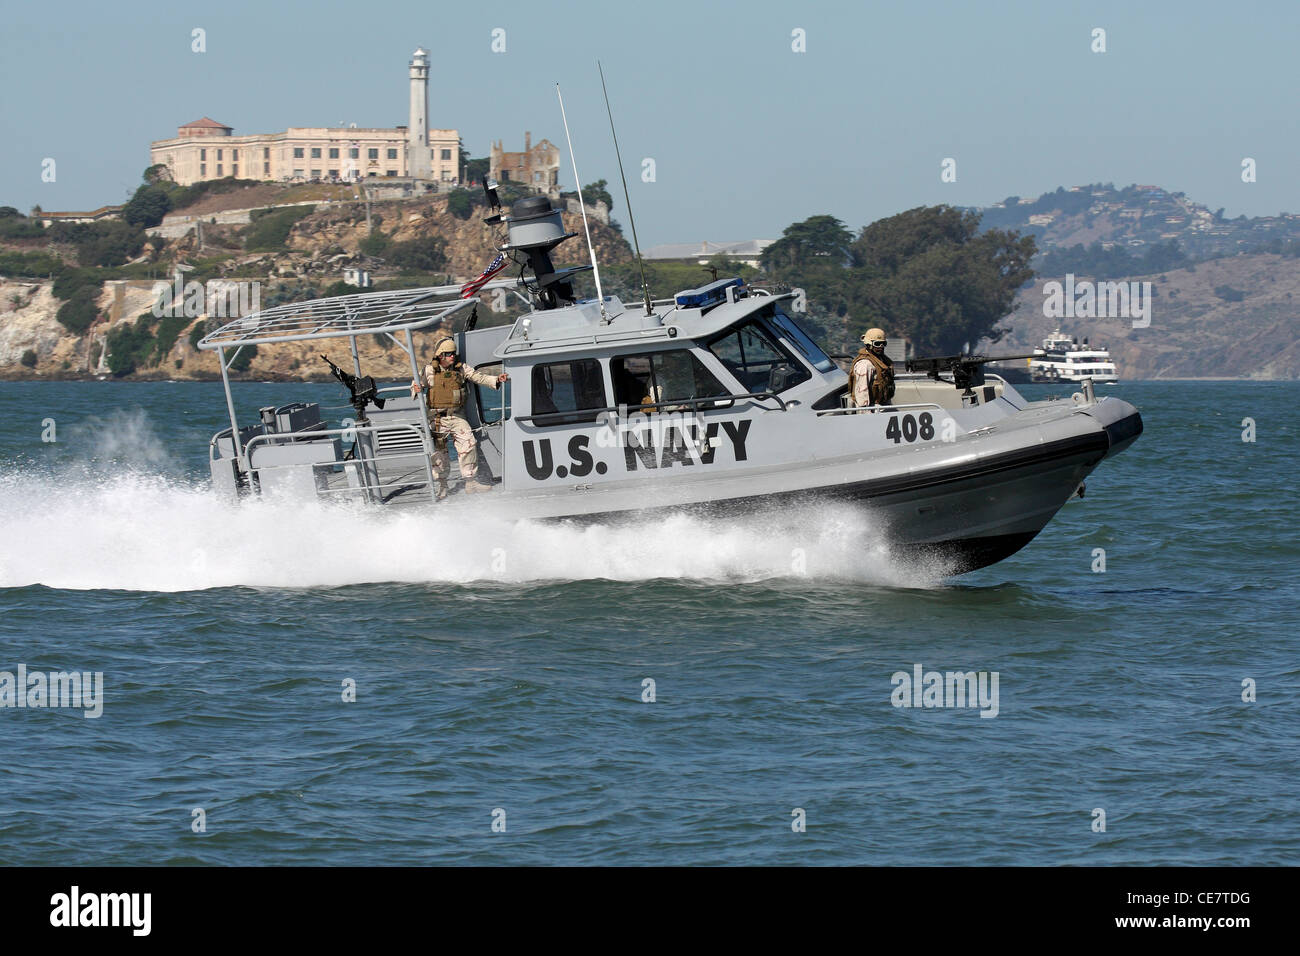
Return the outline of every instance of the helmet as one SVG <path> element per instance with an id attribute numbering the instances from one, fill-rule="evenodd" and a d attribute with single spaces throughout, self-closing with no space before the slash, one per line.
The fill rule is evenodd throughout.
<path id="1" fill-rule="evenodd" d="M 884 331 L 878 328 L 872 328 L 862 335 L 861 340 L 864 344 L 871 346 L 878 344 L 882 346 L 886 343 L 886 335 Z"/>
<path id="2" fill-rule="evenodd" d="M 452 338 L 449 336 L 440 340 L 436 346 L 434 352 L 435 358 L 439 357 L 443 354 L 450 353 L 454 354 L 457 351 L 456 346 Z"/>

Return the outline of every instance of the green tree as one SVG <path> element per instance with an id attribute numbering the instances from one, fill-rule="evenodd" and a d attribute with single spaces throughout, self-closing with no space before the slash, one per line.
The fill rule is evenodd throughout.
<path id="1" fill-rule="evenodd" d="M 363 291 L 361 288 L 350 284 L 343 280 L 338 280 L 326 287 L 321 292 L 321 298 L 329 298 L 360 293 Z"/>
<path id="2" fill-rule="evenodd" d="M 440 270 L 445 266 L 447 259 L 444 250 L 447 241 L 441 236 L 425 236 L 403 242 L 394 243 L 390 248 L 385 260 L 404 271 L 417 272 L 431 272 Z"/>
<path id="3" fill-rule="evenodd" d="M 765 269 L 782 275 L 812 267 L 819 269 L 840 268 L 851 264 L 853 236 L 843 222 L 831 215 L 817 215 L 786 227 L 781 238 L 765 249 L 760 260 Z"/>
<path id="4" fill-rule="evenodd" d="M 247 345 L 240 349 L 237 354 L 230 363 L 230 370 L 240 373 L 244 373 L 248 371 L 251 365 L 252 360 L 256 357 L 258 350 L 257 345 Z"/>
<path id="5" fill-rule="evenodd" d="M 141 228 L 122 221 L 106 220 L 87 225 L 86 229 L 77 232 L 78 261 L 84 266 L 117 266 L 140 254 L 146 237 Z"/>
<path id="6" fill-rule="evenodd" d="M 288 238 L 294 225 L 314 212 L 314 205 L 299 206 L 254 210 L 251 214 L 251 222 L 247 232 L 245 248 L 249 251 L 263 251 L 276 252 L 285 250 Z"/>
<path id="7" fill-rule="evenodd" d="M 122 209 L 122 219 L 130 225 L 147 228 L 156 226 L 161 223 L 164 216 L 171 208 L 171 199 L 168 191 L 163 185 L 145 185 L 138 188 L 132 198 Z"/>
<path id="8" fill-rule="evenodd" d="M 32 349 L 26 349 L 22 355 L 20 361 L 23 366 L 33 369 L 36 367 L 38 360 L 38 354 Z"/>
<path id="9" fill-rule="evenodd" d="M 461 220 L 468 220 L 474 212 L 474 200 L 469 189 L 454 189 L 448 195 L 448 211 L 455 217 Z"/>
<path id="10" fill-rule="evenodd" d="M 848 325 L 854 301 L 852 292 L 853 234 L 837 217 L 822 214 L 794 224 L 785 229 L 781 238 L 765 249 L 760 261 L 770 276 L 778 282 L 804 291 L 807 311 L 798 316 L 799 323 L 815 338 L 833 352 L 849 350 L 852 338 Z"/>
<path id="11" fill-rule="evenodd" d="M 137 319 L 135 323 L 120 323 L 112 328 L 107 334 L 106 341 L 108 352 L 107 364 L 114 377 L 122 377 L 133 373 L 139 365 L 143 364 L 154 349 L 155 343 L 150 324 L 152 316 L 147 313 Z"/>
<path id="12" fill-rule="evenodd" d="M 99 316 L 97 302 L 99 285 L 80 287 L 61 305 L 56 315 L 57 320 L 70 331 L 76 334 L 84 334 L 94 323 Z"/>
<path id="13" fill-rule="evenodd" d="M 358 243 L 359 250 L 363 255 L 375 257 L 383 257 L 392 244 L 391 238 L 376 227 Z"/>
<path id="14" fill-rule="evenodd" d="M 879 326 L 894 336 L 907 335 L 919 354 L 951 354 L 984 338 L 997 342 L 1006 331 L 994 328 L 1011 310 L 1017 289 L 1034 276 L 1030 263 L 1036 251 L 1034 239 L 1014 231 L 992 230 L 979 233 L 980 213 L 943 206 L 915 208 L 864 227 L 853 248 L 859 265 L 854 269 L 855 321 L 860 327 Z"/>
<path id="15" fill-rule="evenodd" d="M 614 206 L 613 198 L 606 188 L 607 184 L 606 180 L 602 179 L 583 187 L 582 193 L 584 201 L 593 205 L 599 201 L 605 202 L 609 211 L 612 213 Z"/>

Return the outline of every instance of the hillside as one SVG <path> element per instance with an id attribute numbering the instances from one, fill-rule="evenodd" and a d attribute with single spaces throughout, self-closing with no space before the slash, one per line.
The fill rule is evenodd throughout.
<path id="1" fill-rule="evenodd" d="M 1065 333 L 1109 347 L 1122 379 L 1197 378 L 1300 379 L 1300 268 L 1294 258 L 1262 254 L 1211 260 L 1189 268 L 1133 278 L 1152 282 L 1154 294 L 1150 328 L 1133 329 L 1131 320 L 1086 318 L 1056 319 L 1044 316 L 1044 283 L 1052 277 L 1042 278 L 1018 294 L 1015 311 L 1002 324 L 1014 330 L 996 345 L 985 347 L 992 354 L 1017 354 L 1028 351 L 1059 326 Z"/>
<path id="2" fill-rule="evenodd" d="M 27 262 L 42 256 L 90 285 L 73 293 L 87 296 L 84 332 L 70 328 L 58 318 L 67 303 L 54 295 L 59 283 L 34 277 L 0 278 L 0 378 L 75 378 L 107 373 L 99 352 L 130 349 L 136 369 L 118 377 L 204 379 L 220 375 L 215 356 L 193 348 L 206 318 L 157 321 L 151 314 L 156 279 L 129 276 L 170 277 L 169 259 L 193 267 L 186 280 L 230 279 L 257 283 L 262 306 L 317 297 L 333 286 L 337 295 L 345 268 L 366 268 L 378 289 L 464 282 L 475 276 L 495 257 L 494 235 L 482 222 L 480 208 L 464 219 L 451 213 L 447 194 L 371 203 L 371 230 L 367 230 L 365 202 L 340 200 L 270 210 L 250 224 L 205 224 L 201 243 L 195 231 L 171 241 L 154 240 L 167 257 L 150 266 L 153 246 L 147 243 L 138 262 L 89 277 L 66 246 L 33 236 L 4 242 L 5 262 Z M 286 345 L 260 350 L 240 377 L 271 379 L 322 375 L 317 348 Z M 386 340 L 363 343 L 363 361 L 368 374 L 402 377 L 410 373 L 406 355 Z M 619 263 L 630 260 L 630 249 L 618 230 L 593 220 L 591 237 L 602 262 Z M 240 191 L 203 199 L 205 217 L 257 197 Z M 576 265 L 587 261 L 585 242 L 574 239 L 555 251 L 556 265 Z M 481 308 L 481 324 L 508 320 Z M 300 204 L 301 196 L 291 193 L 281 197 Z"/>
<path id="3" fill-rule="evenodd" d="M 1224 219 L 1222 210 L 1212 211 L 1179 192 L 1170 192 L 1155 185 L 1131 185 L 1120 189 L 1109 183 L 1057 189 L 1034 199 L 1011 197 L 982 209 L 982 228 L 1015 229 L 1034 236 L 1040 251 L 1097 243 L 1106 248 L 1118 246 L 1137 256 L 1156 245 L 1175 243 L 1189 257 L 1199 260 L 1235 255 L 1267 243 L 1300 241 L 1300 214 L 1286 213 L 1267 217 Z"/>
<path id="4" fill-rule="evenodd" d="M 1046 193 L 1034 200 L 1012 197 L 983 210 L 982 228 L 1010 228 L 1034 235 L 1041 255 L 1035 259 L 1038 281 L 1018 294 L 1014 311 L 1001 325 L 1014 331 L 990 350 L 1003 354 L 1035 347 L 1055 328 L 1110 348 L 1122 378 L 1300 378 L 1300 214 L 1228 219 L 1179 193 L 1152 186 L 1092 184 Z M 1150 328 L 1133 329 L 1130 320 L 1047 318 L 1043 312 L 1045 282 L 1062 281 L 1069 272 L 1077 279 L 1151 281 L 1155 297 Z"/>

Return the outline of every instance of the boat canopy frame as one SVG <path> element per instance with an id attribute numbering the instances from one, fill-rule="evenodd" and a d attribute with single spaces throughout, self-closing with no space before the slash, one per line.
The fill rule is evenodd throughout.
<path id="1" fill-rule="evenodd" d="M 462 285 L 446 285 L 413 289 L 361 293 L 282 304 L 232 320 L 204 336 L 198 343 L 198 349 L 217 352 L 233 441 L 241 470 L 250 468 L 246 451 L 239 441 L 240 429 L 231 393 L 229 370 L 243 347 L 338 338 L 348 338 L 356 377 L 361 377 L 357 335 L 385 335 L 409 356 L 413 379 L 421 378 L 412 333 L 440 325 L 480 303 L 477 295 L 462 297 Z M 480 289 L 518 289 L 518 278 L 485 283 Z M 433 437 L 426 420 L 423 432 L 431 448 Z M 428 478 L 432 488 L 433 478 L 431 470 Z"/>
<path id="2" fill-rule="evenodd" d="M 214 351 L 253 345 L 313 340 L 369 334 L 390 334 L 428 328 L 478 304 L 478 297 L 446 299 L 447 295 L 460 293 L 457 285 L 355 294 L 278 305 L 231 321 L 204 336 L 197 345 L 199 349 Z"/>

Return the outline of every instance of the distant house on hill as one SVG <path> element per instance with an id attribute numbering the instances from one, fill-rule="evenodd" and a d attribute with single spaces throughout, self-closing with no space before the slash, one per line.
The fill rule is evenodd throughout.
<path id="1" fill-rule="evenodd" d="M 714 256 L 722 255 L 753 268 L 758 268 L 762 252 L 776 240 L 769 239 L 753 239 L 729 242 L 714 242 L 706 240 L 698 243 L 674 243 L 657 245 L 646 251 L 645 258 L 651 260 L 680 261 L 704 265 Z"/>
<path id="2" fill-rule="evenodd" d="M 88 212 L 43 212 L 33 217 L 41 222 L 43 226 L 48 227 L 56 222 L 83 223 L 89 223 L 107 219 L 117 218 L 123 208 L 122 204 L 121 205 L 103 206 Z"/>

